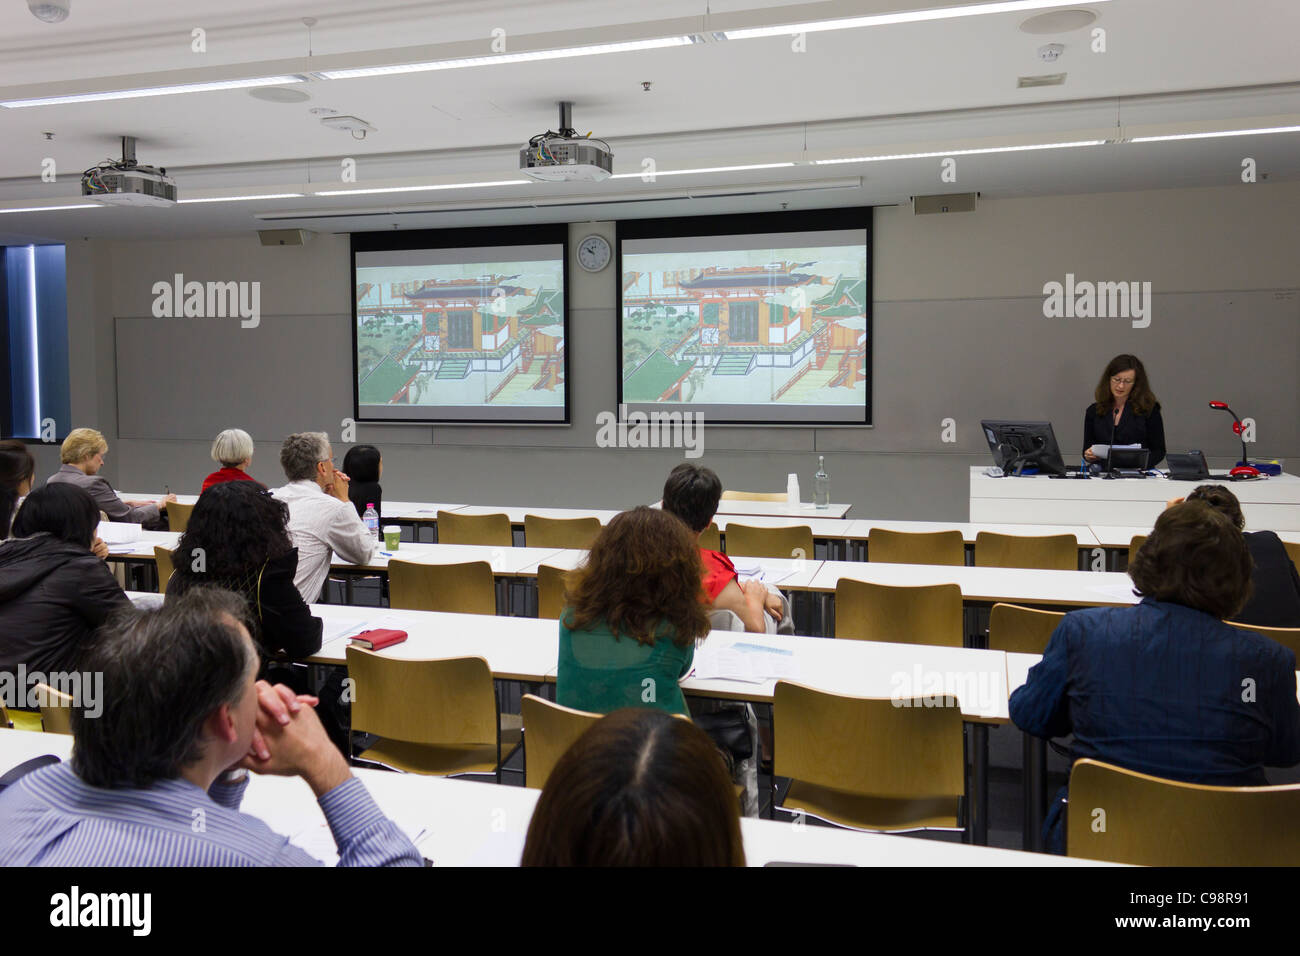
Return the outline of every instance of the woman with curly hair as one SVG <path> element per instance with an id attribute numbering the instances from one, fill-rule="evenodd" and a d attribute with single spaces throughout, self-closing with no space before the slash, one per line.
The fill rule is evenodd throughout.
<path id="1" fill-rule="evenodd" d="M 671 514 L 642 506 L 616 516 L 598 535 L 584 565 L 575 572 L 566 593 L 566 605 L 560 617 L 557 700 L 561 705 L 604 714 L 625 707 L 652 707 L 673 713 L 688 713 L 678 681 L 691 670 L 695 643 L 709 633 L 708 606 L 701 600 L 703 571 L 698 546 L 683 523 Z"/>
<path id="2" fill-rule="evenodd" d="M 213 485 L 199 497 L 185 531 L 172 554 L 175 572 L 165 587 L 168 600 L 198 586 L 218 586 L 244 596 L 259 627 L 253 636 L 265 660 L 282 652 L 295 660 L 314 654 L 321 647 L 322 623 L 310 610 L 293 583 L 299 554 L 287 534 L 288 508 L 252 481 L 234 481 Z"/>

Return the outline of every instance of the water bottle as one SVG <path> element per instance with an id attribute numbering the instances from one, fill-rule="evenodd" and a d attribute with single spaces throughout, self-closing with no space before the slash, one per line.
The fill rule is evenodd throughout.
<path id="1" fill-rule="evenodd" d="M 363 516 L 363 522 L 368 532 L 376 544 L 378 545 L 380 535 L 379 528 L 379 517 L 373 503 L 368 503 Z"/>
<path id="2" fill-rule="evenodd" d="M 788 475 L 787 484 L 787 502 L 788 506 L 797 508 L 800 504 L 800 494 L 797 474 L 792 473 Z"/>
<path id="3" fill-rule="evenodd" d="M 814 501 L 816 509 L 828 509 L 830 501 L 829 479 L 824 469 L 824 456 L 819 456 L 819 464 L 818 469 L 814 476 Z"/>

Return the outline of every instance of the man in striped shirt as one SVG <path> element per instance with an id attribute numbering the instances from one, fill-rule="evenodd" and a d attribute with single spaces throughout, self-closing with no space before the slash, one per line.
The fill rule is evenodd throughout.
<path id="1" fill-rule="evenodd" d="M 104 628 L 81 662 L 84 671 L 104 673 L 103 713 L 93 718 L 76 709 L 71 716 L 75 743 L 71 762 L 34 770 L 0 794 L 0 865 L 97 866 L 201 866 L 320 865 L 316 860 L 257 819 L 239 812 L 249 771 L 300 776 L 312 787 L 337 843 L 341 866 L 420 866 L 423 860 L 409 839 L 381 811 L 329 739 L 314 712 L 315 699 L 256 679 L 260 659 L 246 627 L 247 605 L 230 592 L 199 587 L 177 601 L 153 610 L 127 609 Z"/>

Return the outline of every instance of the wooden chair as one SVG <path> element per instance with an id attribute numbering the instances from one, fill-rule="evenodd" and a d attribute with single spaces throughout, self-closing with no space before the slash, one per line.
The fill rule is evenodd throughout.
<path id="1" fill-rule="evenodd" d="M 594 517 L 567 519 L 557 519 L 525 514 L 525 544 L 529 547 L 541 547 L 563 549 L 588 550 L 601 529 L 600 521 Z"/>
<path id="2" fill-rule="evenodd" d="M 542 789 L 557 762 L 587 729 L 601 719 L 603 715 L 564 707 L 528 693 L 520 699 L 525 743 L 525 787 Z"/>
<path id="3" fill-rule="evenodd" d="M 837 583 L 835 605 L 835 638 L 960 647 L 964 642 L 963 602 L 960 588 L 956 583 L 921 586 L 889 586 L 843 578 Z"/>
<path id="4" fill-rule="evenodd" d="M 0 729 L 14 729 L 33 732 L 40 732 L 43 728 L 41 714 L 37 712 L 18 710 L 9 711 L 0 702 Z"/>
<path id="5" fill-rule="evenodd" d="M 965 565 L 965 545 L 961 532 L 955 530 L 923 533 L 893 531 L 884 529 L 872 528 L 868 534 L 868 557 L 871 562 L 960 566 Z"/>
<path id="6" fill-rule="evenodd" d="M 1278 628 L 1232 622 L 1226 622 L 1232 627 L 1256 633 L 1271 639 L 1291 650 L 1300 662 L 1300 628 Z"/>
<path id="7" fill-rule="evenodd" d="M 778 681 L 773 694 L 774 774 L 792 780 L 781 807 L 788 812 L 798 810 L 842 826 L 872 830 L 961 829 L 961 802 L 965 787 L 962 714 L 954 697 L 942 696 L 938 706 L 924 706 L 920 697 L 903 701 L 849 697 L 827 693 L 790 682 Z"/>
<path id="8" fill-rule="evenodd" d="M 537 578 L 538 600 L 538 618 L 558 620 L 564 607 L 564 590 L 568 572 L 555 566 L 539 565 Z"/>
<path id="9" fill-rule="evenodd" d="M 756 501 L 785 502 L 788 496 L 785 492 L 765 493 L 723 490 L 721 500 Z"/>
<path id="10" fill-rule="evenodd" d="M 702 532 L 699 538 L 699 545 L 701 548 L 715 551 L 722 551 L 721 540 L 719 526 L 714 522 L 710 522 L 709 526 Z"/>
<path id="11" fill-rule="evenodd" d="M 438 544 L 476 545 L 507 548 L 513 546 L 513 535 L 508 516 L 504 514 L 465 515 L 439 510 L 437 514 L 437 524 Z"/>
<path id="12" fill-rule="evenodd" d="M 1131 567 L 1138 551 L 1147 539 L 1147 535 L 1136 535 L 1131 538 L 1128 550 L 1127 562 L 1127 566 Z"/>
<path id="13" fill-rule="evenodd" d="M 975 550 L 975 566 L 982 567 L 1025 568 L 1044 570 L 1079 570 L 1078 544 L 1073 534 L 1042 536 L 1007 535 L 981 531 L 976 537 Z"/>
<path id="14" fill-rule="evenodd" d="M 168 519 L 168 529 L 172 532 L 184 532 L 187 528 L 188 522 L 196 504 L 183 504 L 179 502 L 169 502 L 166 511 Z"/>
<path id="15" fill-rule="evenodd" d="M 730 556 L 760 557 L 790 559 L 802 557 L 812 561 L 814 553 L 813 535 L 809 526 L 774 527 L 756 527 L 728 522 L 726 536 L 726 553 Z"/>
<path id="16" fill-rule="evenodd" d="M 1014 653 L 1043 654 L 1051 635 L 1064 616 L 1064 612 L 1052 612 L 1003 603 L 997 603 L 991 609 L 989 618 L 988 649 Z"/>
<path id="17" fill-rule="evenodd" d="M 72 735 L 71 717 L 74 700 L 72 696 L 61 692 L 43 683 L 38 683 L 35 688 L 37 699 L 41 714 L 42 727 L 45 732 Z"/>
<path id="18" fill-rule="evenodd" d="M 172 558 L 172 549 L 156 544 L 154 551 L 159 587 L 159 593 L 166 593 L 167 586 L 174 572 L 174 566 Z"/>
<path id="19" fill-rule="evenodd" d="M 393 559 L 388 563 L 390 607 L 400 609 L 494 615 L 497 608 L 495 583 L 490 563 L 484 561 L 450 564 L 427 564 Z"/>
<path id="20" fill-rule="evenodd" d="M 502 729 L 494 681 L 486 660 L 477 657 L 439 660 L 414 660 L 389 657 L 349 645 L 346 649 L 348 675 L 356 682 L 351 718 L 353 730 L 377 735 L 379 739 L 355 757 L 403 771 L 445 776 L 464 774 L 495 774 L 499 783 L 503 752 L 509 754 L 520 741 L 519 732 Z"/>
<path id="21" fill-rule="evenodd" d="M 1300 828 L 1294 825 L 1300 813 L 1300 784 L 1256 787 L 1228 787 L 1194 784 L 1159 778 L 1088 758 L 1075 762 L 1070 778 L 1067 829 L 1068 856 L 1140 865 L 1172 867 L 1245 866 L 1294 866 L 1300 857 Z"/>
<path id="22" fill-rule="evenodd" d="M 1298 571 L 1300 571 L 1300 542 L 1289 542 L 1283 541 L 1284 547 Z"/>

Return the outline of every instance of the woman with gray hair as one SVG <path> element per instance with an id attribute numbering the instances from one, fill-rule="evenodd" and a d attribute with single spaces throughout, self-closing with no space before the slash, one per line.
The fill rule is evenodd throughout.
<path id="1" fill-rule="evenodd" d="M 203 481 L 201 492 L 217 484 L 232 481 L 256 481 L 244 470 L 250 465 L 254 451 L 253 440 L 247 432 L 241 429 L 228 429 L 221 432 L 214 441 L 211 451 L 211 458 L 223 467 L 209 475 Z M 257 484 L 265 490 L 265 486 Z"/>

